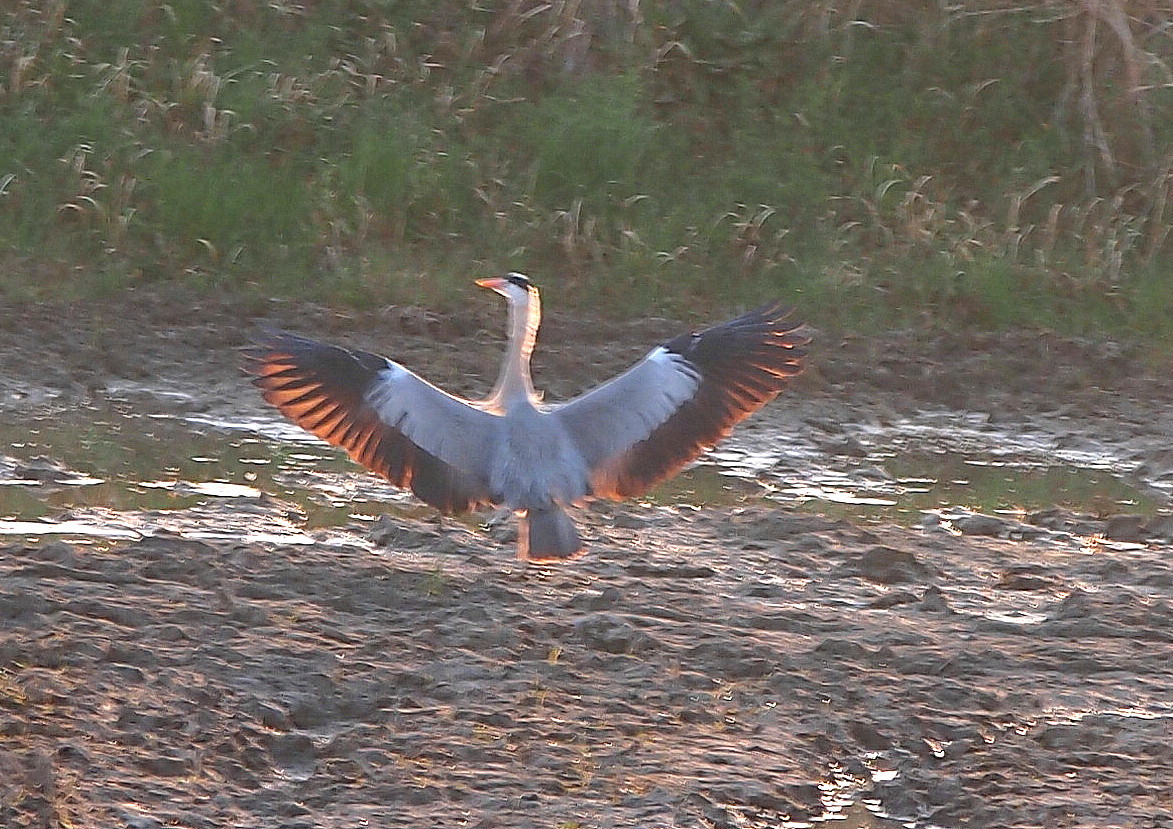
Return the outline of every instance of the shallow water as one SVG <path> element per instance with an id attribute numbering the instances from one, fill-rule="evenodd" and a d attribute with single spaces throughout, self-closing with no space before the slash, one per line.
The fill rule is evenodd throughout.
<path id="1" fill-rule="evenodd" d="M 135 531 L 95 518 L 94 510 L 160 512 L 189 509 L 202 504 L 255 501 L 267 494 L 296 506 L 304 529 L 331 527 L 388 513 L 429 515 L 412 497 L 359 470 L 338 452 L 281 419 L 223 419 L 138 412 L 126 401 L 0 426 L 0 535 L 67 534 L 119 538 Z M 974 511 L 1015 513 L 1056 506 L 1094 515 L 1156 512 L 1164 499 L 1127 479 L 1128 467 L 1107 448 L 1057 452 L 1050 436 L 993 431 L 977 415 L 929 413 L 922 418 L 899 421 L 883 429 L 859 427 L 851 454 L 824 451 L 812 441 L 792 436 L 778 441 L 761 428 L 738 434 L 687 471 L 650 493 L 644 500 L 664 506 L 728 506 L 774 502 L 844 518 L 915 524 L 925 511 L 961 506 Z M 70 514 L 78 510 L 90 510 L 85 520 Z"/>

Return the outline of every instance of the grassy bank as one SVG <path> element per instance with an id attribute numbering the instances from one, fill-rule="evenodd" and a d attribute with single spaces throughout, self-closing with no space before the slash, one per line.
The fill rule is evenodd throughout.
<path id="1" fill-rule="evenodd" d="M 0 44 L 0 290 L 9 297 L 81 295 L 177 279 L 216 290 L 329 298 L 332 302 L 459 302 L 470 277 L 507 268 L 529 271 L 562 303 L 581 303 L 621 313 L 744 304 L 782 293 L 826 324 L 860 327 L 916 323 L 1122 331 L 1169 339 L 1173 324 L 1173 208 L 1166 205 L 1173 186 L 1173 14 L 1154 0 L 956 4 L 947 11 L 917 2 L 859 3 L 851 18 L 830 2 L 733 3 L 710 0 L 633 4 L 616 0 L 496 2 L 333 0 L 295 4 L 198 0 L 17 0 L 4 14 Z"/>

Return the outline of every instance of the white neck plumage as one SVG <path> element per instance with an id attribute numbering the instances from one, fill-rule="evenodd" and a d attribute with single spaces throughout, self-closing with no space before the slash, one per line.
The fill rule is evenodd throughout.
<path id="1" fill-rule="evenodd" d="M 522 403 L 532 405 L 537 399 L 533 389 L 530 371 L 530 361 L 541 319 L 541 305 L 538 290 L 532 286 L 527 289 L 512 287 L 507 294 L 509 314 L 509 338 L 507 348 L 502 360 L 501 371 L 496 385 L 488 401 L 494 409 L 504 412 Z"/>

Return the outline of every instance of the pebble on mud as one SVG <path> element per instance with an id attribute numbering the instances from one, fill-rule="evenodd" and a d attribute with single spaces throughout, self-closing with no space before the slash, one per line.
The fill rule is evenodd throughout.
<path id="1" fill-rule="evenodd" d="M 632 654 L 655 648 L 656 644 L 652 637 L 620 618 L 607 614 L 593 614 L 577 621 L 574 625 L 575 631 L 585 645 L 593 649 L 613 654 Z"/>
<path id="2" fill-rule="evenodd" d="M 885 546 L 876 546 L 864 551 L 858 562 L 858 573 L 867 580 L 882 584 L 892 584 L 923 581 L 932 573 L 931 569 L 918 560 L 915 555 L 910 552 Z"/>
<path id="3" fill-rule="evenodd" d="M 270 743 L 269 750 L 273 762 L 289 776 L 307 778 L 312 774 L 316 764 L 316 753 L 312 739 L 304 734 L 288 733 L 276 735 Z"/>
<path id="4" fill-rule="evenodd" d="M 1046 574 L 1045 569 L 1037 565 L 1029 564 L 1009 568 L 1002 573 L 994 584 L 996 588 L 1006 590 L 1037 591 L 1055 588 L 1059 583 L 1056 579 Z"/>
<path id="5" fill-rule="evenodd" d="M 1120 514 L 1109 518 L 1104 529 L 1104 537 L 1110 540 L 1124 542 L 1143 542 L 1148 539 L 1149 533 L 1146 526 L 1147 520 L 1144 515 Z"/>
<path id="6" fill-rule="evenodd" d="M 998 536 L 1007 531 L 1009 524 L 1005 520 L 992 516 L 976 513 L 954 516 L 950 522 L 956 530 L 966 535 L 989 536 Z"/>

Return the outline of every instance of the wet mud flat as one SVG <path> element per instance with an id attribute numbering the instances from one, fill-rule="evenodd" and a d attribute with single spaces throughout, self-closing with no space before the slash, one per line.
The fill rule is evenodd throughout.
<path id="1" fill-rule="evenodd" d="M 396 520 L 366 535 L 323 530 L 311 545 L 208 543 L 164 535 L 101 546 L 52 541 L 0 547 L 0 823 L 6 826 L 553 826 L 786 826 L 854 801 L 920 826 L 1171 826 L 1169 773 L 1173 768 L 1173 569 L 1168 550 L 1135 549 L 1110 557 L 1082 546 L 879 528 L 767 510 L 677 512 L 621 509 L 586 517 L 592 552 L 569 568 L 521 567 L 463 526 Z"/>
<path id="2" fill-rule="evenodd" d="M 1173 827 L 1173 546 L 1161 512 L 1143 519 L 1054 509 L 1013 516 L 942 510 L 910 525 L 803 513 L 777 503 L 597 505 L 578 511 L 589 553 L 561 568 L 524 567 L 511 560 L 508 532 L 403 512 L 331 526 L 307 521 L 305 505 L 261 486 L 226 498 L 189 497 L 178 509 L 72 506 L 55 519 L 119 529 L 118 537 L 13 535 L 0 542 L 0 826 L 351 827 L 355 826 L 778 827 L 845 817 L 844 826 Z M 1024 341 L 998 349 L 896 340 L 881 344 L 827 343 L 802 385 L 749 431 L 805 441 L 803 452 L 783 459 L 784 474 L 866 461 L 874 431 L 932 405 L 981 411 L 1002 429 L 1053 435 L 1046 451 L 1116 447 L 1130 477 L 1165 505 L 1172 474 L 1168 383 L 1098 343 Z M 226 419 L 263 411 L 238 374 L 235 352 L 253 321 L 240 308 L 154 301 L 130 308 L 82 309 L 65 330 L 52 308 L 0 328 L 2 416 L 16 420 L 114 396 L 144 413 Z M 452 389 L 493 376 L 495 315 L 426 319 L 395 308 L 349 318 L 308 306 L 257 315 L 381 351 L 394 339 L 408 363 Z M 567 355 L 568 332 L 554 319 L 545 356 L 558 398 L 623 366 L 673 326 L 658 320 L 604 330 Z M 13 474 L 58 474 L 52 457 L 40 467 L 14 465 Z"/>

